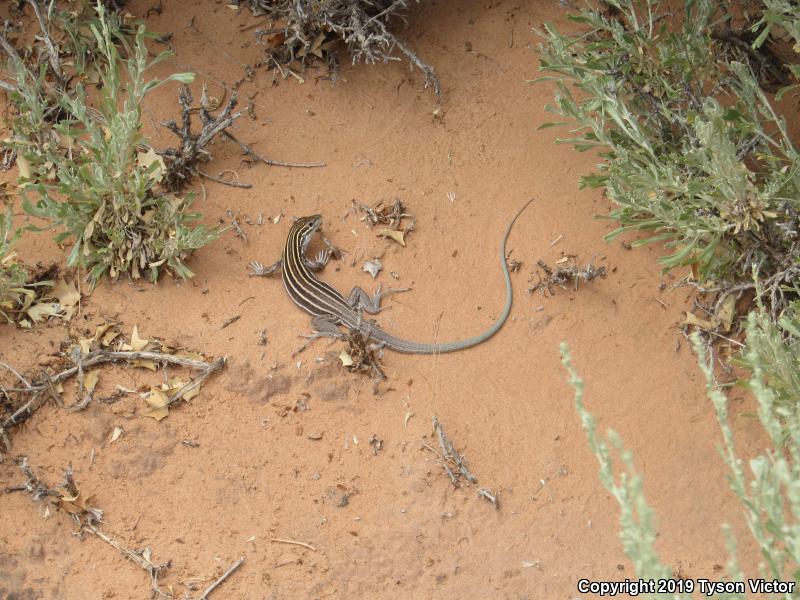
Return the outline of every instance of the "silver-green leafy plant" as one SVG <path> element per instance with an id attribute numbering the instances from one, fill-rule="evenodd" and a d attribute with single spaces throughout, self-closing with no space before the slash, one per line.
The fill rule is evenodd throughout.
<path id="1" fill-rule="evenodd" d="M 746 326 L 747 346 L 743 356 L 752 373 L 748 386 L 756 400 L 758 417 L 772 444 L 766 450 L 748 461 L 749 477 L 745 472 L 744 461 L 737 456 L 733 435 L 729 422 L 727 397 L 714 385 L 713 367 L 706 354 L 704 345 L 695 333 L 693 344 L 706 380 L 707 392 L 714 405 L 723 436 L 722 454 L 731 471 L 731 487 L 743 505 L 750 530 L 759 547 L 762 559 L 759 569 L 764 578 L 800 582 L 800 409 L 800 385 L 795 374 L 785 371 L 793 361 L 795 371 L 800 370 L 796 338 L 788 344 L 763 309 L 749 313 Z M 800 590 L 795 590 L 788 598 L 800 598 Z"/>
<path id="2" fill-rule="evenodd" d="M 606 237 L 610 240 L 626 231 L 648 232 L 649 236 L 634 242 L 634 246 L 659 241 L 671 249 L 661 260 L 666 270 L 686 264 L 697 268 L 699 281 L 715 280 L 719 286 L 737 291 L 754 287 L 750 274 L 756 266 L 776 315 L 800 293 L 800 155 L 789 137 L 785 123 L 759 85 L 748 63 L 732 61 L 715 33 L 726 21 L 725 4 L 710 0 L 687 1 L 678 14 L 664 12 L 668 4 L 652 0 L 608 0 L 615 12 L 586 8 L 569 18 L 585 29 L 579 34 L 562 34 L 551 24 L 545 24 L 540 52 L 540 69 L 550 74 L 538 80 L 555 80 L 555 102 L 547 109 L 562 119 L 542 126 L 569 125 L 572 136 L 558 141 L 572 144 L 578 151 L 597 149 L 602 160 L 597 172 L 581 178 L 581 186 L 604 187 L 617 207 L 609 214 L 620 226 Z"/>
<path id="3" fill-rule="evenodd" d="M 117 16 L 97 4 L 97 18 L 88 24 L 94 44 L 93 50 L 100 87 L 92 107 L 82 82 L 54 99 L 62 117 L 49 127 L 58 143 L 46 148 L 30 136 L 30 109 L 39 103 L 46 107 L 53 99 L 43 100 L 44 76 L 34 80 L 24 71 L 12 100 L 18 113 L 15 123 L 15 143 L 20 154 L 31 163 L 31 179 L 23 190 L 25 210 L 62 230 L 55 236 L 58 242 L 72 240 L 67 265 L 86 267 L 92 287 L 106 274 L 114 278 L 125 272 L 136 278 L 144 275 L 154 282 L 165 269 L 183 278 L 193 275 L 184 262 L 191 252 L 217 238 L 220 229 L 190 224 L 200 216 L 188 211 L 193 197 L 181 199 L 160 193 L 156 187 L 163 173 L 161 161 L 142 159 L 148 146 L 142 131 L 142 102 L 147 94 L 168 81 L 190 82 L 194 76 L 189 73 L 174 74 L 164 79 L 146 79 L 145 71 L 170 55 L 166 51 L 148 62 L 144 25 L 139 26 L 132 41 L 122 32 Z M 37 113 L 34 120 L 41 121 L 42 117 Z"/>
<path id="4" fill-rule="evenodd" d="M 11 247 L 18 236 L 18 231 L 13 229 L 12 212 L 10 207 L 5 207 L 0 213 L 0 317 L 9 323 L 13 322 L 12 314 L 24 301 L 26 294 L 25 285 L 27 274 L 23 267 L 16 262 Z"/>
<path id="5" fill-rule="evenodd" d="M 727 398 L 716 385 L 711 364 L 708 360 L 704 344 L 695 333 L 692 340 L 722 432 L 722 455 L 731 472 L 730 481 L 732 489 L 741 502 L 751 532 L 759 547 L 762 560 L 756 568 L 765 580 L 800 581 L 800 443 L 800 386 L 794 377 L 786 378 L 785 367 L 793 363 L 795 371 L 800 370 L 797 351 L 785 343 L 785 333 L 778 330 L 766 312 L 761 309 L 750 313 L 746 326 L 747 342 L 744 359 L 751 370 L 748 386 L 757 401 L 759 421 L 769 436 L 771 447 L 749 461 L 749 475 L 737 454 L 729 421 Z M 625 553 L 633 563 L 637 577 L 648 579 L 671 578 L 670 569 L 662 563 L 654 546 L 657 533 L 653 511 L 644 496 L 641 477 L 634 469 L 631 453 L 625 449 L 618 435 L 609 429 L 605 437 L 598 435 L 596 421 L 583 403 L 583 382 L 572 365 L 566 344 L 561 345 L 562 360 L 575 392 L 576 409 L 589 439 L 589 444 L 599 463 L 601 481 L 620 506 L 621 537 Z M 732 581 L 742 581 L 742 573 L 735 557 L 736 544 L 729 527 L 723 526 L 730 552 L 728 574 Z M 674 593 L 652 597 L 691 599 L 691 594 Z M 800 597 L 800 590 L 781 596 L 788 599 Z M 714 595 L 723 598 L 744 598 L 741 594 Z M 615 465 L 615 455 L 619 456 L 621 465 Z"/>

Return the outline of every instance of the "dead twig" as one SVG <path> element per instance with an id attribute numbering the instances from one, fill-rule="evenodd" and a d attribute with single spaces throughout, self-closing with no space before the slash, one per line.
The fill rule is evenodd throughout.
<path id="1" fill-rule="evenodd" d="M 259 155 L 249 146 L 235 137 L 235 136 L 228 131 L 225 131 L 225 136 L 239 145 L 245 154 L 251 158 L 255 162 L 260 162 L 269 166 L 277 166 L 291 168 L 318 168 L 327 166 L 325 162 L 311 163 L 291 163 L 283 161 L 268 159 Z"/>
<path id="2" fill-rule="evenodd" d="M 134 551 L 128 548 L 113 538 L 107 535 L 92 525 L 86 525 L 83 529 L 96 536 L 119 551 L 124 557 L 130 560 L 147 572 L 150 579 L 152 595 L 158 594 L 164 597 L 171 598 L 172 596 L 161 591 L 158 585 L 158 579 L 162 572 L 170 567 L 171 561 L 160 564 L 155 564 L 150 560 L 151 552 L 149 548 L 146 548 L 141 551 Z"/>
<path id="3" fill-rule="evenodd" d="M 240 557 L 230 568 L 205 590 L 202 596 L 197 600 L 207 600 L 208 595 L 222 583 L 245 562 L 245 557 Z"/>
<path id="4" fill-rule="evenodd" d="M 25 484 L 11 488 L 6 491 L 29 491 L 34 501 L 40 501 L 44 498 L 50 498 L 58 508 L 71 515 L 80 528 L 80 532 L 88 532 L 98 537 L 119 551 L 127 558 L 139 566 L 148 573 L 153 595 L 158 594 L 164 597 L 172 597 L 159 589 L 158 580 L 160 574 L 170 566 L 170 561 L 159 565 L 154 564 L 150 559 L 150 550 L 146 548 L 139 552 L 131 550 L 110 536 L 101 531 L 96 525 L 102 522 L 103 511 L 89 504 L 91 497 L 83 495 L 74 481 L 72 468 L 70 464 L 65 471 L 65 481 L 57 488 L 51 488 L 40 480 L 29 466 L 27 457 L 20 457 L 17 462 L 27 480 Z"/>
<path id="5" fill-rule="evenodd" d="M 496 511 L 500 509 L 499 502 L 498 494 L 487 488 L 480 488 L 477 492 L 478 497 L 486 498 L 494 507 Z"/>
<path id="6" fill-rule="evenodd" d="M 271 538 L 271 542 L 276 543 L 281 543 L 300 546 L 304 547 L 316 552 L 316 548 L 309 544 L 302 542 L 294 540 L 279 538 Z"/>
<path id="7" fill-rule="evenodd" d="M 199 112 L 203 125 L 201 131 L 196 135 L 192 133 L 193 96 L 188 85 L 183 85 L 179 93 L 179 102 L 182 112 L 182 122 L 180 128 L 175 121 L 161 123 L 181 140 L 180 148 L 168 148 L 158 153 L 164 158 L 167 168 L 162 181 L 166 188 L 173 191 L 181 189 L 195 172 L 197 163 L 210 160 L 210 153 L 205 149 L 214 138 L 241 117 L 241 113 L 231 113 L 237 104 L 237 89 L 233 90 L 229 99 L 222 111 L 217 117 L 212 117 L 209 111 L 210 107 L 205 88 Z"/>
<path id="8" fill-rule="evenodd" d="M 168 405 L 172 405 L 189 392 L 197 387 L 212 374 L 223 367 L 226 359 L 222 357 L 210 362 L 181 357 L 163 353 L 147 351 L 122 351 L 96 350 L 80 357 L 75 366 L 67 368 L 53 376 L 45 373 L 35 383 L 29 383 L 22 378 L 27 385 L 23 388 L 13 388 L 14 393 L 33 394 L 32 398 L 20 407 L 0 424 L 0 436 L 6 448 L 10 447 L 6 433 L 10 428 L 18 426 L 29 418 L 50 398 L 59 399 L 54 387 L 69 378 L 89 368 L 112 362 L 123 361 L 149 360 L 156 363 L 176 365 L 200 370 L 200 374 L 191 381 L 180 388 L 168 401 Z M 0 386 L 0 392 L 8 394 L 11 389 Z"/>
<path id="9" fill-rule="evenodd" d="M 529 294 L 540 290 L 544 295 L 546 291 L 552 295 L 554 285 L 566 290 L 566 283 L 573 282 L 577 291 L 579 281 L 590 282 L 596 278 L 606 278 L 606 266 L 595 267 L 593 263 L 594 258 L 584 267 L 577 267 L 575 255 L 562 255 L 555 267 L 551 267 L 542 260 L 537 261 L 538 266 L 545 275 L 544 279 L 538 272 L 539 281 L 528 289 Z"/>
<path id="10" fill-rule="evenodd" d="M 477 478 L 470 472 L 466 462 L 465 456 L 457 452 L 453 443 L 446 435 L 442 425 L 435 415 L 432 418 L 432 424 L 442 451 L 441 458 L 443 466 L 455 487 L 460 487 L 460 478 L 463 477 L 470 483 L 477 483 Z M 456 469 L 451 469 L 451 465 Z"/>
<path id="11" fill-rule="evenodd" d="M 250 189 L 253 187 L 250 183 L 227 180 L 209 174 L 204 172 L 197 168 L 193 170 L 199 175 L 205 178 L 215 182 L 233 187 L 244 189 Z"/>
<path id="12" fill-rule="evenodd" d="M 27 0 L 33 9 L 39 25 L 47 52 L 50 64 L 53 74 L 57 80 L 58 88 L 63 90 L 66 84 L 66 79 L 63 74 L 58 51 L 49 33 L 40 8 L 38 0 Z"/>

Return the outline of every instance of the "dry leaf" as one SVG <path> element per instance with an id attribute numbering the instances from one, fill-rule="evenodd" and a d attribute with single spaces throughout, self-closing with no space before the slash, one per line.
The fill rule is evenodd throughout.
<path id="1" fill-rule="evenodd" d="M 79 338 L 78 344 L 81 350 L 81 354 L 85 355 L 89 353 L 91 349 L 91 345 L 95 339 L 93 336 L 92 338 Z"/>
<path id="2" fill-rule="evenodd" d="M 99 375 L 100 371 L 95 369 L 91 371 L 87 372 L 84 378 L 84 389 L 87 394 L 92 392 L 95 388 L 97 384 L 99 379 Z"/>
<path id="3" fill-rule="evenodd" d="M 80 492 L 74 497 L 70 496 L 67 491 L 61 491 L 61 497 L 57 499 L 59 507 L 70 514 L 80 515 L 88 512 L 94 514 L 100 520 L 103 511 L 97 508 L 93 503 L 94 496 L 88 496 L 84 497 Z"/>
<path id="4" fill-rule="evenodd" d="M 733 319 L 735 315 L 736 298 L 735 294 L 728 294 L 722 302 L 716 316 L 720 321 L 725 331 L 728 332 L 731 330 Z"/>
<path id="5" fill-rule="evenodd" d="M 373 279 L 377 277 L 378 273 L 383 269 L 383 265 L 379 259 L 372 259 L 364 262 L 363 266 L 363 270 L 371 275 Z"/>
<path id="6" fill-rule="evenodd" d="M 342 363 L 342 365 L 346 367 L 351 366 L 355 363 L 352 358 L 348 352 L 343 349 L 339 355 L 339 358 Z"/>
<path id="7" fill-rule="evenodd" d="M 185 401 L 189 401 L 198 396 L 201 390 L 202 384 L 200 384 L 188 391 L 181 397 Z"/>
<path id="8" fill-rule="evenodd" d="M 35 324 L 49 317 L 56 316 L 60 316 L 61 307 L 59 303 L 54 303 L 42 302 L 44 303 L 39 303 L 32 306 L 26 311 L 28 315 Z"/>
<path id="9" fill-rule="evenodd" d="M 151 388 L 151 389 L 145 400 L 148 406 L 142 414 L 147 417 L 153 418 L 159 421 L 167 417 L 169 413 L 168 404 L 169 397 L 161 390 L 156 388 Z"/>
<path id="10" fill-rule="evenodd" d="M 18 177 L 21 179 L 29 179 L 31 176 L 31 163 L 20 154 L 18 154 L 16 162 L 18 169 Z M 20 183 L 20 187 L 25 186 L 28 182 Z"/>
<path id="11" fill-rule="evenodd" d="M 385 228 L 380 230 L 377 234 L 377 236 L 382 237 L 396 241 L 399 244 L 404 247 L 406 246 L 404 239 L 406 231 L 401 231 Z"/>
<path id="12" fill-rule="evenodd" d="M 703 319 L 698 317 L 692 313 L 686 313 L 684 324 L 689 325 L 695 326 L 705 330 L 712 330 L 716 328 L 719 324 L 719 323 L 716 318 L 711 321 Z M 717 321 L 716 325 L 714 321 Z"/>
<path id="13" fill-rule="evenodd" d="M 156 372 L 157 368 L 154 361 L 150 359 L 136 359 L 131 361 L 131 365 L 135 367 L 144 368 Z"/>
<path id="14" fill-rule="evenodd" d="M 144 339 L 140 339 L 138 331 L 138 326 L 134 324 L 133 332 L 132 332 L 130 345 L 133 351 L 142 351 L 146 347 L 150 340 Z"/>
<path id="15" fill-rule="evenodd" d="M 150 168 L 153 164 L 157 165 L 154 169 L 150 176 L 150 178 L 156 182 L 160 182 L 162 179 L 166 170 L 166 166 L 162 157 L 152 148 L 150 148 L 145 152 L 139 151 L 137 155 L 137 164 L 145 170 Z"/>
<path id="16" fill-rule="evenodd" d="M 115 426 L 113 431 L 107 443 L 110 444 L 116 441 L 125 433 L 124 429 L 120 426 Z"/>
<path id="17" fill-rule="evenodd" d="M 81 297 L 73 282 L 68 283 L 63 280 L 59 280 L 55 285 L 50 293 L 54 297 L 59 301 L 59 303 L 64 310 L 64 318 L 69 321 L 75 313 L 77 304 L 80 302 Z"/>
<path id="18" fill-rule="evenodd" d="M 103 335 L 101 341 L 101 345 L 105 347 L 110 346 L 113 341 L 116 337 L 120 335 L 120 331 L 113 329 L 112 330 L 106 331 Z"/>
<path id="19" fill-rule="evenodd" d="M 181 349 L 175 352 L 174 355 L 175 357 L 184 358 L 192 360 L 205 361 L 205 357 L 202 353 L 194 351 L 189 351 Z"/>

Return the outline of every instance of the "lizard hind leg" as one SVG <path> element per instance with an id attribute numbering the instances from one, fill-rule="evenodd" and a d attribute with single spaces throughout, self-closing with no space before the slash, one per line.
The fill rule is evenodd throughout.
<path id="1" fill-rule="evenodd" d="M 379 283 L 378 289 L 371 296 L 360 287 L 357 286 L 352 289 L 348 298 L 348 302 L 353 309 L 360 313 L 363 311 L 372 314 L 378 314 L 387 307 L 380 307 L 381 299 L 385 296 L 410 291 L 411 288 L 390 288 L 383 292 Z"/>
<path id="2" fill-rule="evenodd" d="M 336 318 L 331 315 L 316 316 L 312 320 L 312 326 L 314 330 L 311 334 L 301 335 L 300 337 L 307 338 L 301 347 L 294 351 L 292 355 L 293 357 L 300 353 L 308 346 L 316 340 L 320 338 L 345 339 L 347 336 L 340 331 Z"/>

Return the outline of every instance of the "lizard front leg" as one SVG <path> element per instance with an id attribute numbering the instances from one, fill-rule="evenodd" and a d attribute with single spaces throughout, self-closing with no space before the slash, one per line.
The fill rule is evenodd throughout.
<path id="1" fill-rule="evenodd" d="M 316 256 L 315 258 L 311 259 L 306 256 L 303 256 L 303 261 L 306 267 L 315 272 L 322 270 L 330 260 L 332 253 L 328 250 L 321 250 Z"/>
<path id="2" fill-rule="evenodd" d="M 260 263 L 255 261 L 250 262 L 249 266 L 251 270 L 250 276 L 260 276 L 262 277 L 271 275 L 281 270 L 283 261 L 280 259 L 272 265 L 265 267 Z"/>

